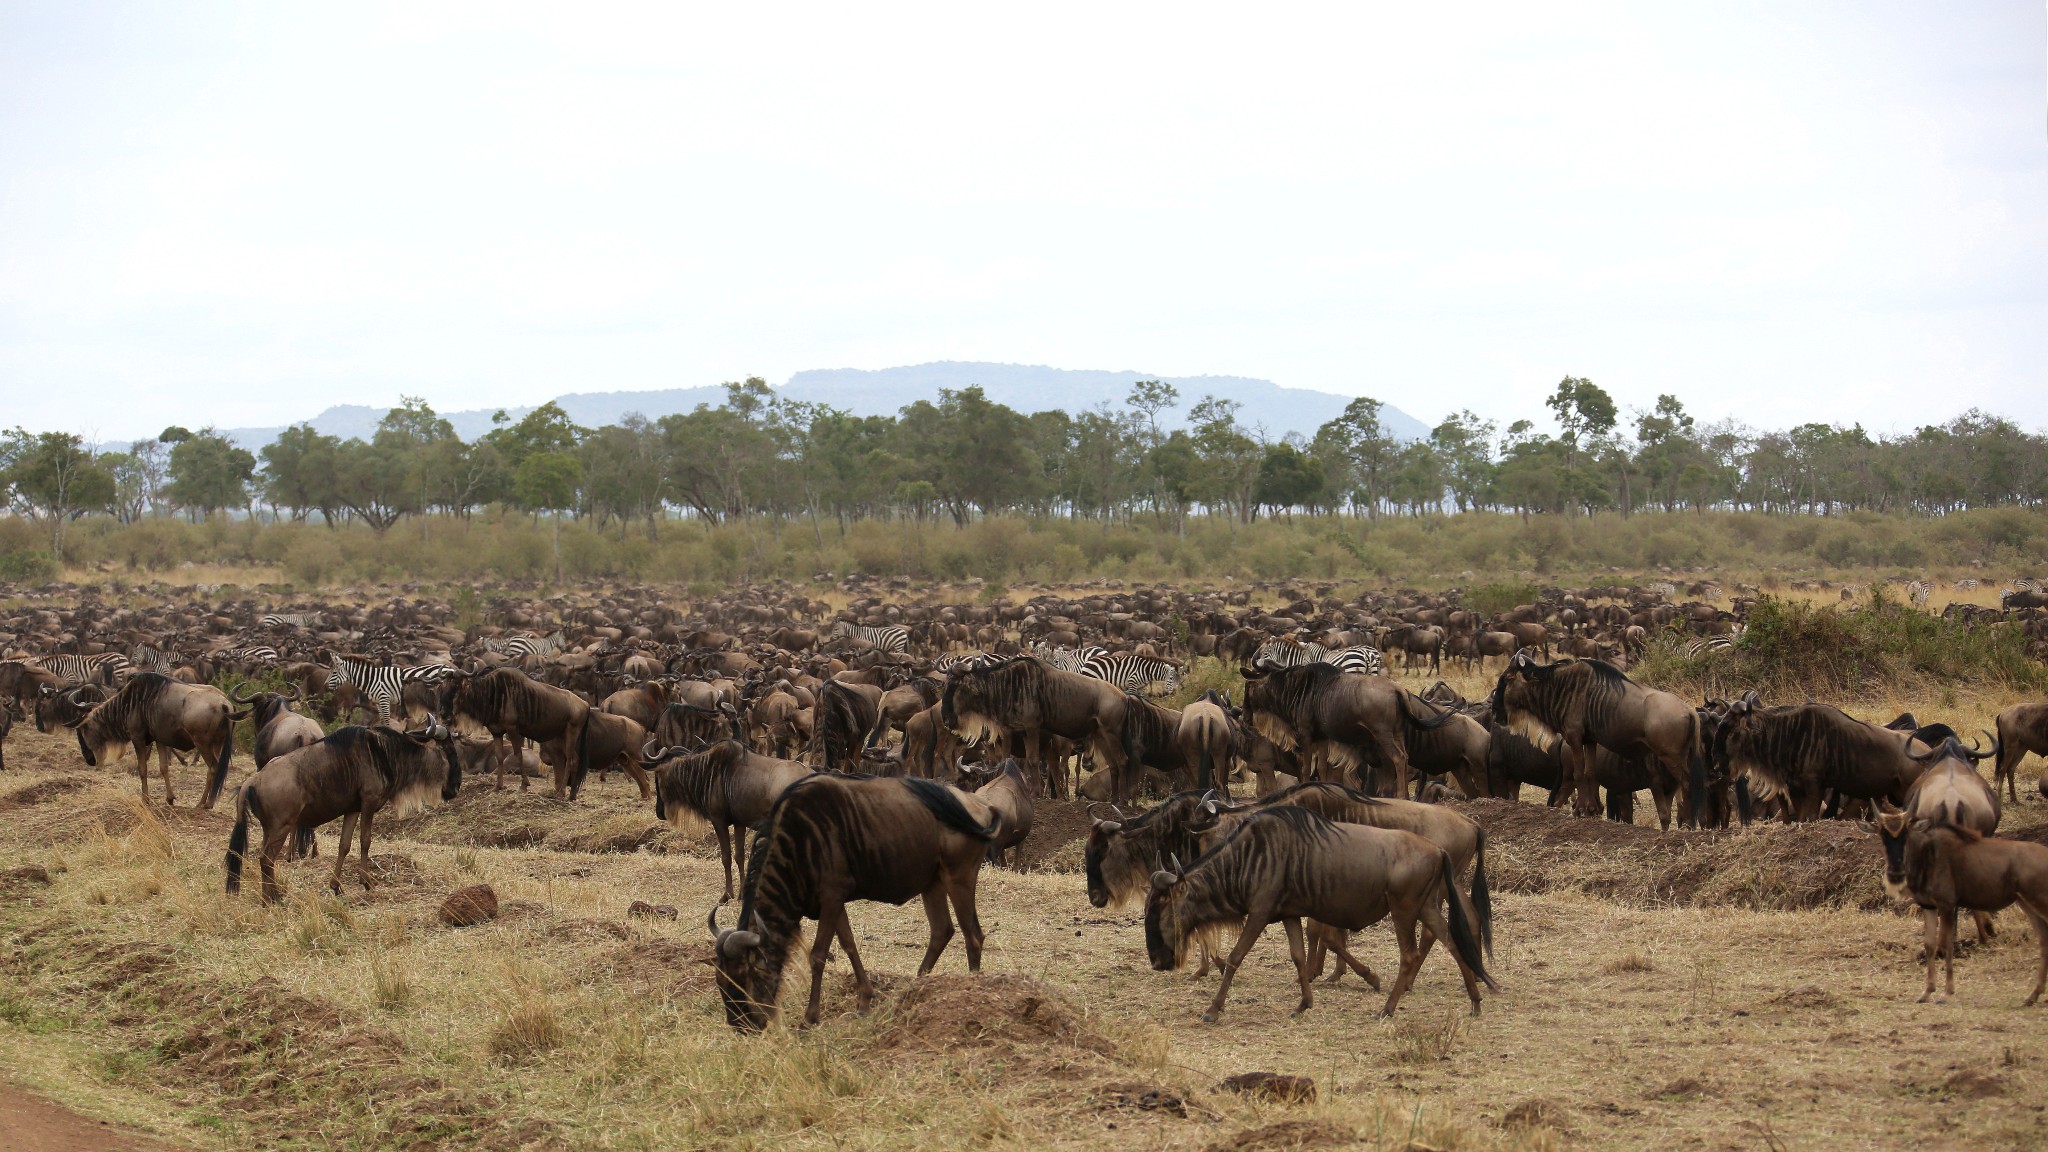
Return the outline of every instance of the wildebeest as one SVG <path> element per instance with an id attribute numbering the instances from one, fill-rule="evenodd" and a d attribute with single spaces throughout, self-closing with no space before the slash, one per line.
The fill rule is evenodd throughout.
<path id="1" fill-rule="evenodd" d="M 11 707 L 6 702 L 0 702 L 0 771 L 5 771 L 5 741 L 10 734 L 14 719 Z"/>
<path id="2" fill-rule="evenodd" d="M 1175 739 L 1183 762 L 1194 766 L 1194 788 L 1204 791 L 1219 784 L 1218 773 L 1226 780 L 1233 772 L 1235 735 L 1228 702 L 1211 690 L 1182 709 Z"/>
<path id="3" fill-rule="evenodd" d="M 2002 813 L 1996 788 L 1986 784 L 1974 766 L 1978 761 L 1995 758 L 1999 751 L 1995 741 L 1992 751 L 1982 752 L 1966 747 L 1954 736 L 1945 737 L 1926 755 L 1907 754 L 1926 766 L 1907 792 L 1903 807 L 1909 818 L 1943 824 L 1988 836 L 1996 832 Z M 1989 912 L 1972 910 L 1980 942 L 1995 934 Z"/>
<path id="4" fill-rule="evenodd" d="M 1244 713 L 1263 735 L 1312 762 L 1315 754 L 1327 752 L 1329 765 L 1343 772 L 1358 769 L 1367 761 L 1359 750 L 1370 745 L 1377 753 L 1375 761 L 1392 772 L 1399 795 L 1408 794 L 1411 767 L 1408 752 L 1408 730 L 1445 725 L 1452 713 L 1410 708 L 1409 693 L 1381 677 L 1348 675 L 1328 664 L 1311 663 L 1283 670 L 1260 664 L 1246 670 Z"/>
<path id="5" fill-rule="evenodd" d="M 1476 1014 L 1480 1008 L 1479 982 L 1495 987 L 1484 966 L 1481 947 L 1454 887 L 1449 853 L 1413 833 L 1331 822 L 1305 808 L 1283 805 L 1256 812 L 1189 868 L 1156 871 L 1145 913 L 1147 949 L 1152 968 L 1165 972 L 1181 965 L 1190 942 L 1220 929 L 1238 928 L 1238 940 L 1221 966 L 1221 981 L 1204 1019 L 1212 1022 L 1222 1012 L 1232 980 L 1259 934 L 1276 918 L 1284 922 L 1301 992 L 1296 1015 L 1312 1006 L 1312 975 L 1300 920 L 1309 919 L 1344 930 L 1360 930 L 1391 915 L 1402 962 L 1382 1014 L 1391 1016 L 1424 958 L 1414 929 L 1418 921 L 1450 945 Z M 1448 923 L 1437 904 L 1449 900 Z"/>
<path id="6" fill-rule="evenodd" d="M 988 805 L 998 822 L 998 827 L 987 848 L 987 861 L 999 865 L 1009 862 L 1009 853 L 1028 837 L 1035 819 L 1035 795 L 1038 790 L 1035 765 L 1028 770 L 1013 756 L 988 769 L 962 771 L 971 772 L 974 783 L 973 794 Z"/>
<path id="7" fill-rule="evenodd" d="M 1886 857 L 1885 884 L 1894 895 L 1909 898 L 1921 908 L 1927 973 L 1922 1002 L 1934 997 L 1936 960 L 1945 960 L 1945 995 L 1954 995 L 1953 975 L 1957 912 L 1962 907 L 1991 913 L 2018 902 L 2029 919 L 2040 953 L 2036 982 L 2023 1007 L 2035 1004 L 2048 984 L 2048 846 L 1984 836 L 1972 830 L 1914 818 L 1902 810 L 1882 810 L 1877 822 Z"/>
<path id="8" fill-rule="evenodd" d="M 252 739 L 253 757 L 258 771 L 280 755 L 317 742 L 324 738 L 325 732 L 317 721 L 292 711 L 291 705 L 299 697 L 296 689 L 290 694 L 263 692 L 250 696 L 243 695 L 244 684 L 230 693 L 234 703 L 249 708 L 254 735 Z"/>
<path id="9" fill-rule="evenodd" d="M 98 706 L 80 722 L 75 732 L 85 764 L 96 767 L 109 749 L 133 748 L 145 803 L 149 800 L 148 753 L 153 746 L 158 752 L 166 806 L 174 804 L 170 771 L 171 751 L 196 751 L 210 769 L 199 807 L 212 809 L 232 762 L 234 724 L 247 715 L 235 713 L 225 693 L 208 685 L 183 684 L 159 673 L 142 673 L 131 678 L 114 696 Z"/>
<path id="10" fill-rule="evenodd" d="M 1574 791 L 1574 811 L 1580 815 L 1598 815 L 1601 809 L 1589 746 L 1598 744 L 1626 757 L 1640 757 L 1655 763 L 1650 785 L 1662 828 L 1670 828 L 1674 792 L 1687 798 L 1685 821 L 1696 825 L 1707 817 L 1707 767 L 1699 736 L 1699 717 L 1693 708 L 1674 694 L 1640 686 L 1606 661 L 1570 660 L 1544 665 L 1519 652 L 1497 680 L 1490 704 L 1494 723 L 1513 729 L 1540 747 L 1562 742 L 1564 777 Z"/>
<path id="11" fill-rule="evenodd" d="M 1998 715 L 1995 725 L 1999 754 L 1995 764 L 1994 790 L 2001 781 L 2011 798 L 2017 800 L 2015 778 L 2018 765 L 2028 753 L 2048 757 L 2048 703 L 2024 703 L 2009 707 Z"/>
<path id="12" fill-rule="evenodd" d="M 869 733 L 877 723 L 882 690 L 873 685 L 829 679 L 820 686 L 811 748 L 807 758 L 820 770 L 846 772 L 858 770 Z"/>
<path id="13" fill-rule="evenodd" d="M 742 1031 L 757 1031 L 767 1026 L 779 996 L 784 967 L 806 917 L 819 923 L 810 954 L 812 979 L 805 1023 L 818 1020 L 823 972 L 834 938 L 842 944 L 854 973 L 860 1010 L 867 1010 L 873 987 L 859 955 L 845 905 L 861 899 L 900 904 L 922 895 L 931 932 L 918 975 L 931 971 L 954 932 L 947 901 L 959 917 L 971 971 L 979 971 L 983 935 L 975 905 L 975 887 L 987 844 L 997 829 L 993 814 L 972 814 L 963 794 L 937 782 L 914 778 L 842 777 L 821 772 L 790 786 L 772 809 L 749 862 L 737 927 L 719 932 L 714 908 L 709 921 L 716 941 L 717 980 L 729 1024 Z"/>
<path id="14" fill-rule="evenodd" d="M 572 692 L 533 681 L 519 671 L 501 668 L 465 679 L 457 685 L 450 699 L 452 719 L 458 724 L 466 720 L 488 731 L 493 738 L 509 741 L 511 755 L 517 755 L 525 739 L 555 746 L 558 761 L 565 763 L 572 750 L 577 762 L 570 783 L 569 798 L 576 799 L 589 767 L 587 741 L 589 705 Z M 503 787 L 503 757 L 495 786 Z M 526 777 L 521 776 L 522 791 L 529 785 Z"/>
<path id="15" fill-rule="evenodd" d="M 659 751 L 651 747 L 642 750 L 643 760 L 656 765 L 653 775 L 656 818 L 678 826 L 685 812 L 693 813 L 710 823 L 718 841 L 725 878 L 724 900 L 734 896 L 732 830 L 735 826 L 743 832 L 763 820 L 789 786 L 813 773 L 807 765 L 752 753 L 742 742 L 724 739 L 698 751 L 675 746 Z"/>
<path id="16" fill-rule="evenodd" d="M 34 721 L 37 732 L 50 733 L 59 728 L 76 729 L 93 709 L 111 697 L 111 691 L 94 683 L 61 688 L 44 685 L 34 707 Z"/>
<path id="17" fill-rule="evenodd" d="M 639 788 L 642 801 L 650 799 L 652 794 L 649 776 L 641 760 L 643 749 L 649 739 L 646 729 L 630 717 L 593 710 L 587 714 L 584 753 L 589 763 L 599 766 L 601 781 L 608 779 L 609 770 L 615 766 L 625 771 Z M 561 794 L 566 763 L 556 766 L 556 794 Z"/>
<path id="18" fill-rule="evenodd" d="M 1765 708 L 1750 695 L 1731 704 L 1716 734 L 1713 756 L 1735 780 L 1746 780 L 1750 794 L 1764 802 L 1783 797 L 1796 821 L 1818 820 L 1824 801 L 1830 795 L 1867 800 L 1880 798 L 1899 806 L 1926 767 L 1925 748 L 1912 731 L 1860 721 L 1829 705 L 1809 704 Z"/>
<path id="19" fill-rule="evenodd" d="M 1113 794 L 1119 801 L 1128 795 L 1135 783 L 1126 769 L 1122 746 L 1122 730 L 1127 709 L 1125 693 L 1111 684 L 1084 675 L 1056 670 L 1036 658 L 1022 657 L 999 664 L 961 670 L 950 678 L 941 700 L 941 721 L 970 745 L 993 742 L 1017 733 L 1024 738 L 1028 760 L 1059 772 L 1064 769 L 1049 764 L 1043 752 L 1045 734 L 1062 737 L 1088 749 L 1099 766 L 1112 772 Z"/>
<path id="20" fill-rule="evenodd" d="M 341 873 L 360 819 L 361 879 L 367 891 L 370 887 L 371 824 L 377 814 L 389 806 L 400 819 L 416 810 L 434 793 L 447 802 L 460 792 L 461 764 L 447 727 L 431 717 L 425 730 L 404 733 L 383 727 L 345 726 L 317 743 L 282 755 L 252 776 L 237 793 L 236 821 L 226 853 L 226 892 L 237 893 L 248 844 L 248 820 L 253 814 L 265 831 L 259 861 L 264 901 L 276 901 L 275 861 L 296 839 L 296 833 L 342 818 L 340 844 L 329 886 L 340 895 Z"/>

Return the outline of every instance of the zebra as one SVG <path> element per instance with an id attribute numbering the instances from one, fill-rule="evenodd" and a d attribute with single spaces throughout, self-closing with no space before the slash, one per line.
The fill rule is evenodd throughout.
<path id="1" fill-rule="evenodd" d="M 266 645 L 241 645 L 219 649 L 205 654 L 219 663 L 245 665 L 270 665 L 278 663 L 283 657 L 277 648 Z"/>
<path id="2" fill-rule="evenodd" d="M 1734 639 L 1729 636 L 1716 635 L 1695 639 L 1685 644 L 1684 655 L 1689 659 L 1697 659 L 1709 653 L 1733 649 Z"/>
<path id="3" fill-rule="evenodd" d="M 981 651 L 946 654 L 936 659 L 932 666 L 935 673 L 947 675 L 1001 664 L 1015 658 Z"/>
<path id="4" fill-rule="evenodd" d="M 169 675 L 174 671 L 174 664 L 170 655 L 159 649 L 147 644 L 136 644 L 127 656 L 137 671 L 149 671 Z"/>
<path id="5" fill-rule="evenodd" d="M 843 620 L 835 623 L 828 636 L 828 640 L 850 639 L 886 653 L 907 653 L 911 639 L 907 628 L 893 625 L 879 627 L 859 626 Z"/>
<path id="6" fill-rule="evenodd" d="M 1312 663 L 1326 662 L 1330 653 L 1329 649 L 1322 645 L 1314 643 L 1300 643 L 1282 640 L 1272 640 L 1261 646 L 1256 652 L 1252 662 L 1254 666 L 1267 665 L 1283 668 L 1289 668 Z"/>
<path id="7" fill-rule="evenodd" d="M 567 648 L 564 633 L 558 630 L 546 637 L 515 636 L 496 643 L 486 640 L 486 650 L 497 651 L 509 656 L 520 659 L 531 656 L 541 659 L 550 659 L 561 654 Z"/>
<path id="8" fill-rule="evenodd" d="M 1980 582 L 1975 578 L 1965 578 L 1954 582 L 1955 591 L 1966 593 L 1974 591 L 1980 587 Z"/>
<path id="9" fill-rule="evenodd" d="M 1324 661 L 1336 667 L 1342 672 L 1369 675 L 1385 675 L 1385 660 L 1382 651 L 1370 645 L 1355 645 L 1330 651 L 1324 656 Z"/>
<path id="10" fill-rule="evenodd" d="M 37 663 L 69 685 L 98 684 L 111 688 L 135 670 L 130 660 L 119 653 L 110 652 L 87 656 L 58 654 L 38 659 Z"/>
<path id="11" fill-rule="evenodd" d="M 1172 693 L 1178 689 L 1179 669 L 1171 662 L 1129 653 L 1092 655 L 1077 671 L 1082 674 L 1111 683 L 1127 691 L 1148 692 L 1154 684 L 1165 684 L 1162 693 Z"/>
<path id="12" fill-rule="evenodd" d="M 458 671 L 449 665 L 424 665 L 418 666 L 378 665 L 362 660 L 335 654 L 327 682 L 327 689 L 331 693 L 346 685 L 354 687 L 378 713 L 378 723 L 389 725 L 395 706 L 401 703 L 406 685 L 413 682 L 433 686 Z"/>
<path id="13" fill-rule="evenodd" d="M 1908 582 L 1904 587 L 1907 594 L 1915 604 L 1924 606 L 1928 601 L 1935 587 L 1931 581 L 1920 579 Z"/>
<path id="14" fill-rule="evenodd" d="M 323 620 L 320 613 L 300 613 L 298 614 L 269 614 L 259 618 L 259 625 L 264 628 L 275 629 L 310 627 L 319 625 Z"/>
<path id="15" fill-rule="evenodd" d="M 1110 655 L 1107 650 L 1099 646 L 1091 645 L 1070 649 L 1057 647 L 1043 643 L 1033 645 L 1032 654 L 1054 669 L 1068 672 L 1085 673 L 1085 667 L 1090 661 Z"/>

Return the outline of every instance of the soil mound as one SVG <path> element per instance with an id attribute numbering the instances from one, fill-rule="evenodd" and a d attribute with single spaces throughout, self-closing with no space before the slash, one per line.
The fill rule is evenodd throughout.
<path id="1" fill-rule="evenodd" d="M 1113 1043 L 1087 1029 L 1066 1002 L 1050 988 L 1026 977 L 1003 974 L 935 974 L 911 983 L 894 1004 L 890 1018 L 882 1023 L 881 1047 L 894 1050 L 953 1052 L 968 1049 L 993 1049 L 1107 1056 L 1116 1050 Z"/>
<path id="2" fill-rule="evenodd" d="M 1571 816 L 1560 808 L 1483 798 L 1459 806 L 1488 830 L 1488 879 L 1495 888 L 1527 892 L 1576 889 L 1600 897 L 1648 905 L 1730 906 L 1773 911 L 1845 906 L 1877 911 L 1887 906 L 1881 883 L 1881 852 L 1874 835 L 1855 822 L 1831 821 L 1797 825 L 1772 824 L 1725 830 L 1661 832 L 1653 828 Z"/>
<path id="3" fill-rule="evenodd" d="M 1330 1123 L 1317 1121 L 1287 1121 L 1252 1129 L 1243 1130 L 1205 1145 L 1204 1152 L 1272 1152 L 1350 1148 L 1362 1144 L 1354 1130 Z"/>
<path id="4" fill-rule="evenodd" d="M 1035 800 L 1032 832 L 1018 849 L 1019 869 L 1067 871 L 1075 870 L 1092 823 L 1085 801 Z"/>
<path id="5" fill-rule="evenodd" d="M 84 776 L 64 776 L 41 781 L 16 790 L 0 798 L 0 810 L 32 806 L 74 792 L 90 787 L 96 782 L 93 778 Z"/>

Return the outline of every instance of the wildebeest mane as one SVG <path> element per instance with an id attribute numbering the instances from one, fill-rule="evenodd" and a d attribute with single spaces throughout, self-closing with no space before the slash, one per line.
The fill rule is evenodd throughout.
<path id="1" fill-rule="evenodd" d="M 985 825 L 975 820 L 951 789 L 935 781 L 917 777 L 900 777 L 897 781 L 908 789 L 941 824 L 954 830 L 984 840 L 991 839 L 999 829 L 999 821 L 993 819 Z"/>

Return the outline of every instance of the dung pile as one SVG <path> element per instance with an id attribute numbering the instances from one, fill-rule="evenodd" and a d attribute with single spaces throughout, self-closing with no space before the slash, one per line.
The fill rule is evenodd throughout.
<path id="1" fill-rule="evenodd" d="M 1495 888 L 1525 892 L 1576 890 L 1595 896 L 1651 906 L 1725 906 L 1774 911 L 1846 906 L 1876 911 L 1887 906 L 1881 883 L 1882 859 L 1876 836 L 1852 821 L 1825 821 L 1803 825 L 1763 824 L 1728 830 L 1661 832 L 1653 828 L 1571 816 L 1566 810 L 1484 798 L 1461 807 L 1488 829 L 1488 878 Z"/>

